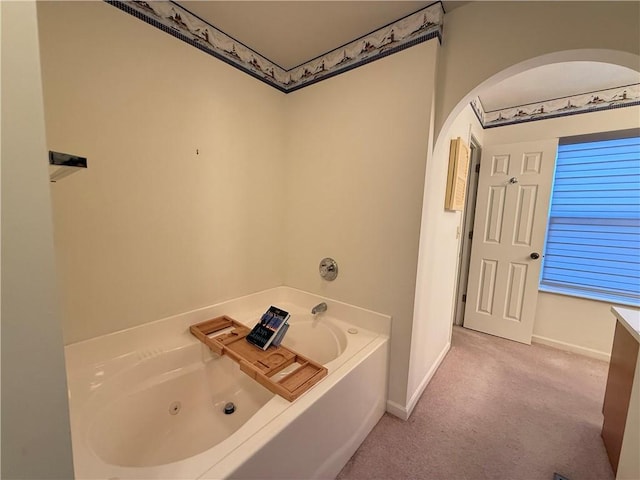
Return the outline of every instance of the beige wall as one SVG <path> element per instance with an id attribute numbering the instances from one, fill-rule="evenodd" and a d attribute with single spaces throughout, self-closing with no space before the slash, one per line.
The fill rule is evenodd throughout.
<path id="1" fill-rule="evenodd" d="M 532 341 L 549 345 L 554 347 L 608 361 L 610 357 L 615 327 L 615 319 L 610 310 L 612 304 L 599 301 L 543 292 L 539 292 Z"/>
<path id="2" fill-rule="evenodd" d="M 610 313 L 610 304 L 599 301 L 582 299 L 549 293 L 540 292 L 538 302 L 534 326 L 534 340 L 602 359 L 607 359 L 611 349 L 615 324 L 614 316 Z M 640 106 L 623 108 L 557 118 L 489 129 L 485 133 L 485 145 L 490 145 L 543 139 L 634 128 L 640 127 Z"/>
<path id="3" fill-rule="evenodd" d="M 449 115 L 464 97 L 483 82 L 496 76 L 498 80 L 518 72 L 517 64 L 545 55 L 553 56 L 556 52 L 591 49 L 596 51 L 584 52 L 584 60 L 610 57 L 609 49 L 624 52 L 619 54 L 620 64 L 640 70 L 640 19 L 640 3 L 607 1 L 565 2 L 526 1 L 510 2 L 476 1 L 454 10 L 445 16 L 445 33 L 438 75 L 438 92 L 436 104 L 436 133 L 440 130 Z M 537 65 L 534 60 L 529 68 Z"/>
<path id="4" fill-rule="evenodd" d="M 408 388 L 409 401 L 406 410 L 411 411 L 449 345 L 457 281 L 460 241 L 457 229 L 461 229 L 462 213 L 444 210 L 444 203 L 448 170 L 450 140 L 459 137 L 469 145 L 472 134 L 481 145 L 485 134 L 471 108 L 468 104 L 450 126 L 445 134 L 446 140 L 437 145 L 427 166 L 426 177 L 427 188 L 425 188 L 422 212 L 423 233 L 420 240 L 420 253 L 418 269 L 410 369 Z M 439 228 L 430 228 L 436 223 Z M 448 324 L 442 320 L 447 318 Z"/>
<path id="5" fill-rule="evenodd" d="M 1 336 L 2 369 L 1 452 L 2 462 L 0 476 L 4 479 L 73 479 L 73 472 L 66 380 L 64 366 L 62 335 L 56 299 L 51 208 L 49 195 L 43 106 L 38 45 L 36 9 L 34 2 L 1 2 L 2 111 L 1 182 L 2 273 Z"/>
<path id="6" fill-rule="evenodd" d="M 288 167 L 287 238 L 287 264 L 285 284 L 391 315 L 392 326 L 389 398 L 401 405 L 405 404 L 410 348 L 421 208 L 430 128 L 430 117 L 438 41 L 430 41 L 287 96 Z M 318 264 L 324 256 L 334 257 L 339 265 L 339 276 L 334 282 L 325 282 L 318 274 Z"/>
<path id="7" fill-rule="evenodd" d="M 40 25 L 48 149 L 87 156 L 89 168 L 52 185 L 56 250 L 65 306 L 64 335 L 67 344 L 282 284 L 284 272 L 283 241 L 285 191 L 283 116 L 284 94 L 103 2 L 43 2 L 38 5 Z"/>

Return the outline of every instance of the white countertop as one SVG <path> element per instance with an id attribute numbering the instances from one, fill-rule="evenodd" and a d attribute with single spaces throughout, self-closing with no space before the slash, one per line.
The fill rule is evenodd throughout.
<path id="1" fill-rule="evenodd" d="M 611 307 L 611 310 L 615 316 L 625 327 L 638 342 L 640 342 L 640 310 L 631 308 L 621 307 Z"/>

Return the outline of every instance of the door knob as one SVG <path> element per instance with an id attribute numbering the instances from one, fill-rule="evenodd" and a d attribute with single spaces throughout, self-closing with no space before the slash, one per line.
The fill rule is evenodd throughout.
<path id="1" fill-rule="evenodd" d="M 540 256 L 540 254 L 536 252 L 532 252 L 530 255 L 530 258 L 534 260 L 537 260 Z"/>

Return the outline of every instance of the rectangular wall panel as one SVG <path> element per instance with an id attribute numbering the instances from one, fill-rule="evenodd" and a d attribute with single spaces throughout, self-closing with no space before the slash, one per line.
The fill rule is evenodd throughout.
<path id="1" fill-rule="evenodd" d="M 485 237 L 484 241 L 488 243 L 500 243 L 503 225 L 506 190 L 506 186 L 491 186 L 489 190 L 488 200 L 487 215 L 485 222 Z"/>
<path id="2" fill-rule="evenodd" d="M 492 161 L 491 174 L 492 176 L 499 175 L 507 175 L 509 170 L 510 160 L 510 155 L 497 155 L 492 157 Z"/>
<path id="3" fill-rule="evenodd" d="M 526 277 L 528 266 L 525 264 L 519 264 L 513 263 L 510 264 L 507 282 L 507 292 L 505 306 L 505 318 L 516 321 L 521 321 L 522 311 L 522 307 L 524 298 L 526 281 Z"/>
<path id="4" fill-rule="evenodd" d="M 497 261 L 482 259 L 478 297 L 478 304 L 476 308 L 476 312 L 485 313 L 491 315 L 493 311 L 493 306 L 495 291 L 497 271 Z"/>
<path id="5" fill-rule="evenodd" d="M 538 185 L 521 185 L 519 187 L 515 223 L 513 244 L 520 246 L 531 246 L 532 237 L 537 199 Z"/>
<path id="6" fill-rule="evenodd" d="M 521 173 L 524 174 L 538 174 L 540 173 L 542 157 L 542 152 L 532 152 L 530 153 L 524 153 L 522 164 Z"/>

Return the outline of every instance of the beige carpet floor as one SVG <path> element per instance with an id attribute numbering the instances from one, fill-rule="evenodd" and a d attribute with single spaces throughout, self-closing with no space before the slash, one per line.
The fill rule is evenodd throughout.
<path id="1" fill-rule="evenodd" d="M 451 349 L 425 391 L 407 423 L 386 413 L 338 476 L 340 480 L 372 479 L 497 480 L 552 480 L 555 471 L 572 480 L 610 480 L 614 478 L 600 435 L 602 423 L 602 405 L 608 367 L 607 363 L 539 345 L 528 346 L 455 326 Z"/>

